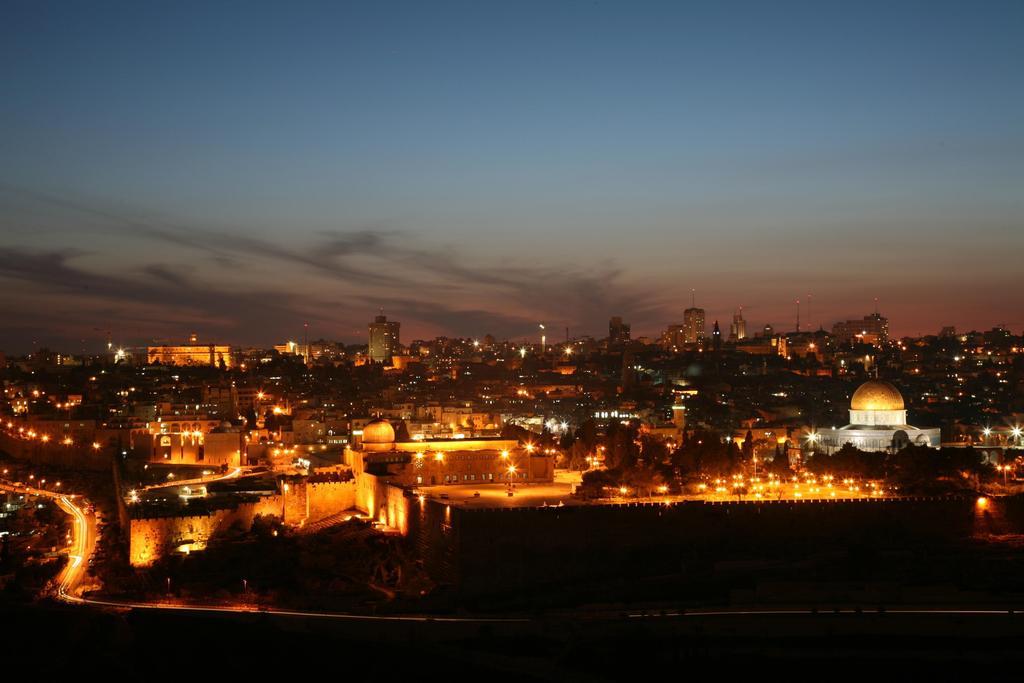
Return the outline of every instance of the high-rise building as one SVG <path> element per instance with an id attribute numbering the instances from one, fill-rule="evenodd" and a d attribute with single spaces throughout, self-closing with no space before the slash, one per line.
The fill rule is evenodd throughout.
<path id="1" fill-rule="evenodd" d="M 621 346 L 629 342 L 631 329 L 629 324 L 623 322 L 621 316 L 615 316 L 610 318 L 609 325 L 609 347 Z"/>
<path id="2" fill-rule="evenodd" d="M 721 333 L 718 321 L 716 320 L 713 325 L 712 338 L 712 346 L 715 351 L 719 351 L 721 348 Z"/>
<path id="3" fill-rule="evenodd" d="M 676 352 L 685 344 L 685 326 L 681 324 L 670 324 L 662 335 L 661 341 L 662 347 L 669 351 Z"/>
<path id="4" fill-rule="evenodd" d="M 385 315 L 378 315 L 373 322 L 369 324 L 369 337 L 368 352 L 371 361 L 377 363 L 390 364 L 393 356 L 398 352 L 400 323 L 396 321 L 388 321 Z"/>
<path id="5" fill-rule="evenodd" d="M 743 317 L 741 308 L 738 312 L 733 315 L 733 320 L 730 328 L 729 341 L 739 341 L 744 339 L 747 337 L 746 328 L 746 322 Z"/>
<path id="6" fill-rule="evenodd" d="M 836 323 L 833 327 L 833 335 L 839 343 L 847 343 L 854 341 L 870 344 L 881 344 L 888 340 L 888 319 L 882 316 L 876 312 L 863 318 L 862 320 L 852 320 Z"/>
<path id="7" fill-rule="evenodd" d="M 705 338 L 705 311 L 701 308 L 691 307 L 684 310 L 684 341 L 689 344 L 702 343 Z"/>

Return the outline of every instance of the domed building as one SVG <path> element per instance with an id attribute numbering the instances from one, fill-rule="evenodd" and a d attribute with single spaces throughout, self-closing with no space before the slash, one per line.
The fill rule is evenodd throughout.
<path id="1" fill-rule="evenodd" d="M 395 429 L 387 419 L 377 418 L 366 424 L 362 431 L 362 441 L 363 449 L 369 451 L 388 451 L 393 450 L 396 439 Z"/>
<path id="2" fill-rule="evenodd" d="M 850 408 L 850 424 L 843 427 L 820 431 L 817 436 L 825 452 L 833 452 L 848 443 L 864 451 L 882 451 L 897 450 L 907 445 L 920 445 L 939 448 L 941 440 L 939 428 L 921 429 L 907 424 L 907 413 L 902 395 L 891 383 L 879 380 L 871 380 L 859 386 L 852 396 Z"/>

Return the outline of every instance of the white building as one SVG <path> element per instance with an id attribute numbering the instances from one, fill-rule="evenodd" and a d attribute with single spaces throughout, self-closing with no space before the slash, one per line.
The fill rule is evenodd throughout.
<path id="1" fill-rule="evenodd" d="M 920 445 L 938 448 L 941 441 L 939 428 L 922 429 L 907 424 L 907 413 L 902 395 L 892 384 L 877 379 L 865 383 L 856 390 L 851 400 L 850 415 L 850 424 L 843 427 L 820 431 L 815 435 L 825 452 L 833 452 L 848 443 L 864 451 L 880 451 L 897 450 L 907 445 Z"/>

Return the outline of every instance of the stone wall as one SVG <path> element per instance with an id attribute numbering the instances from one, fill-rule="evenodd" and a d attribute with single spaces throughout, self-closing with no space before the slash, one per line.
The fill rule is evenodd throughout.
<path id="1" fill-rule="evenodd" d="M 387 479 L 363 472 L 357 476 L 356 508 L 389 527 L 399 530 L 404 535 L 408 534 L 409 508 L 409 495 L 405 489 L 389 483 Z"/>
<path id="2" fill-rule="evenodd" d="M 129 559 L 132 566 L 141 567 L 148 566 L 169 553 L 179 549 L 186 552 L 203 550 L 214 536 L 223 533 L 237 522 L 246 530 L 250 529 L 254 518 L 258 515 L 271 515 L 279 517 L 282 503 L 280 496 L 262 497 L 259 501 L 241 503 L 233 508 L 227 508 L 196 515 L 170 516 L 131 519 Z"/>
<path id="3" fill-rule="evenodd" d="M 253 519 L 258 515 L 274 516 L 290 525 L 315 522 L 343 511 L 356 508 L 356 485 L 354 480 L 343 482 L 291 483 L 278 494 L 262 497 L 257 501 L 239 503 L 234 507 L 215 510 L 201 514 L 189 514 L 134 518 L 130 520 L 129 557 L 131 565 L 141 567 L 147 566 L 169 553 L 177 551 L 191 552 L 204 550 L 212 539 L 237 523 L 245 530 L 251 529 Z"/>
<path id="4" fill-rule="evenodd" d="M 55 440 L 45 443 L 37 439 L 23 439 L 0 431 L 0 451 L 15 459 L 49 466 L 91 471 L 109 472 L 111 467 L 111 455 L 109 449 L 94 450 L 89 443 L 66 445 Z"/>
<path id="5" fill-rule="evenodd" d="M 457 585 L 464 595 L 485 595 L 558 584 L 571 585 L 580 581 L 637 579 L 683 572 L 690 576 L 712 571 L 715 563 L 737 559 L 810 557 L 827 549 L 866 548 L 876 552 L 900 552 L 923 544 L 936 547 L 963 542 L 977 535 L 1019 533 L 1024 529 L 1024 499 L 990 499 L 980 506 L 973 496 L 947 498 L 878 500 L 849 502 L 816 502 L 635 504 L 496 509 L 467 509 L 432 500 L 412 500 L 410 540 L 428 570 L 437 581 Z"/>
<path id="6" fill-rule="evenodd" d="M 308 505 L 307 510 L 307 522 L 312 523 L 345 510 L 356 508 L 356 480 L 342 482 L 321 482 L 305 484 Z"/>

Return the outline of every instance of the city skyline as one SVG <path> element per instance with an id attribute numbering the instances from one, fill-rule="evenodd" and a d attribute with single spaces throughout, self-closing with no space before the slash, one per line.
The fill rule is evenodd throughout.
<path id="1" fill-rule="evenodd" d="M 709 326 L 742 305 L 752 330 L 767 322 L 783 332 L 796 324 L 795 299 L 814 294 L 804 329 L 864 316 L 878 303 L 897 336 L 933 334 L 948 324 L 961 329 L 1024 328 L 1016 256 L 1024 246 L 1019 188 L 1024 185 L 1024 95 L 1018 87 L 1024 13 L 1017 3 L 989 3 L 985 12 L 955 2 L 770 9 L 752 3 L 723 8 L 673 3 L 537 6 L 484 9 L 452 3 L 395 9 L 312 5 L 297 13 L 253 3 L 245 13 L 185 3 L 174 8 L 18 6 L 0 29 L 0 77 L 11 94 L 0 111 L 0 304 L 8 313 L 0 348 L 19 353 L 41 345 L 75 348 L 113 333 L 127 340 L 200 336 L 263 345 L 296 335 L 306 321 L 316 337 L 365 342 L 365 322 L 382 307 L 408 337 L 467 336 L 530 337 L 538 322 L 600 337 L 611 315 L 622 315 L 637 336 L 652 336 L 681 319 L 695 288 Z"/>
<path id="2" fill-rule="evenodd" d="M 301 680 L 330 671 L 356 680 L 419 680 L 430 672 L 476 680 L 643 681 L 675 676 L 830 675 L 836 664 L 880 678 L 947 679 L 959 672 L 1004 674 L 1024 660 L 1024 401 L 1024 87 L 1024 1 L 488 0 L 72 2 L 9 0 L 0 17 L 0 592 L 7 660 L 43 679 L 147 680 L 168 670 L 180 677 Z"/>

